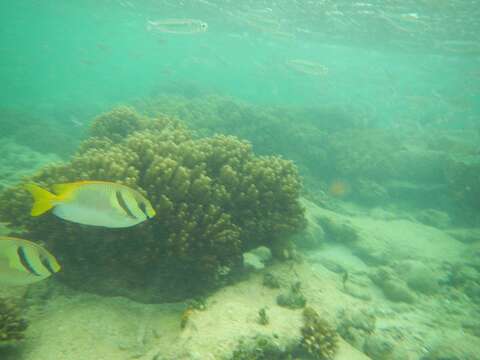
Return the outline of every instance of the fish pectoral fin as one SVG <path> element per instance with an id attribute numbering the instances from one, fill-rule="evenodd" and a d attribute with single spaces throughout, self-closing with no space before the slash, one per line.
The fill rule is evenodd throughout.
<path id="1" fill-rule="evenodd" d="M 56 198 L 56 196 L 48 191 L 33 183 L 28 184 L 24 186 L 32 195 L 34 199 L 34 203 L 31 210 L 31 216 L 38 216 L 50 210 L 53 206 L 53 202 Z"/>

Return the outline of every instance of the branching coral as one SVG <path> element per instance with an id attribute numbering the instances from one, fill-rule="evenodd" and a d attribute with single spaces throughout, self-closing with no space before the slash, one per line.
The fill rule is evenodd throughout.
<path id="1" fill-rule="evenodd" d="M 113 287 L 120 278 L 124 282 L 121 287 L 147 287 L 158 293 L 149 295 L 157 298 L 159 292 L 178 294 L 182 287 L 191 291 L 213 283 L 226 271 L 240 265 L 242 252 L 261 245 L 268 245 L 302 227 L 304 223 L 303 210 L 299 202 L 300 182 L 295 166 L 291 162 L 274 156 L 258 157 L 254 155 L 250 144 L 231 136 L 218 135 L 208 138 L 197 139 L 181 124 L 168 118 L 148 119 L 137 114 L 131 109 L 122 107 L 100 116 L 93 123 L 90 137 L 82 143 L 77 153 L 69 162 L 44 168 L 30 180 L 48 188 L 51 184 L 87 179 L 113 181 L 125 184 L 146 194 L 158 214 L 153 220 L 139 226 L 121 231 L 85 227 L 67 223 L 53 216 L 34 218 L 29 217 L 30 197 L 20 186 L 0 192 L 0 219 L 15 227 L 24 228 L 30 238 L 42 239 L 64 264 L 64 275 L 71 283 L 85 285 L 85 272 L 97 274 L 94 281 L 105 287 Z"/>
<path id="2" fill-rule="evenodd" d="M 302 336 L 301 345 L 314 359 L 324 360 L 333 359 L 338 346 L 338 336 L 334 328 L 333 328 L 323 319 L 322 319 L 314 309 L 308 307 L 303 310 L 304 321 L 304 325 L 301 330 Z"/>
<path id="3" fill-rule="evenodd" d="M 4 299 L 0 298 L 0 346 L 7 345 L 11 345 L 16 343 L 24 338 L 24 333 L 28 325 L 26 320 L 22 318 L 20 309 L 19 309 L 18 305 L 13 302 L 9 299 Z"/>

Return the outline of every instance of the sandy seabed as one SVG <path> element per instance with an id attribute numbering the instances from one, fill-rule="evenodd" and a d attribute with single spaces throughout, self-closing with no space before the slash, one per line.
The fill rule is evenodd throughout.
<path id="1" fill-rule="evenodd" d="M 458 241 L 446 231 L 423 225 L 410 219 L 401 218 L 384 211 L 367 214 L 340 214 L 320 208 L 305 200 L 309 219 L 328 218 L 335 222 L 347 224 L 360 235 L 354 243 L 335 243 L 326 241 L 317 248 L 302 254 L 303 261 L 289 261 L 272 264 L 263 270 L 251 273 L 247 279 L 219 290 L 207 298 L 206 309 L 193 311 L 182 330 L 179 323 L 186 304 L 143 304 L 119 297 L 103 297 L 65 289 L 53 279 L 47 280 L 51 284 L 39 285 L 56 289 L 53 296 L 40 305 L 31 305 L 29 312 L 30 325 L 24 341 L 15 353 L 3 356 L 1 360 L 113 360 L 228 359 L 239 343 L 261 334 L 274 338 L 282 346 L 299 340 L 301 336 L 302 310 L 293 310 L 276 305 L 276 296 L 289 290 L 292 283 L 299 281 L 308 306 L 312 307 L 324 318 L 339 329 L 346 326 L 346 320 L 366 314 L 375 319 L 373 328 L 367 331 L 351 329 L 356 338 L 347 342 L 341 338 L 335 360 L 387 359 L 440 359 L 436 353 L 453 354 L 449 359 L 480 359 L 480 342 L 477 336 L 463 330 L 462 323 L 478 314 L 478 306 L 461 294 L 452 299 L 442 288 L 429 295 L 409 290 L 411 301 L 392 299 L 372 278 L 381 268 L 393 272 L 395 281 L 402 282 L 402 272 L 411 262 L 420 262 L 437 271 L 446 263 L 462 262 L 472 245 Z M 281 285 L 281 289 L 271 289 L 263 286 L 263 276 L 267 271 L 277 277 Z M 267 325 L 258 324 L 258 310 L 266 308 L 269 320 Z M 349 273 L 348 280 L 344 282 L 345 271 Z M 21 293 L 23 289 L 8 290 Z"/>

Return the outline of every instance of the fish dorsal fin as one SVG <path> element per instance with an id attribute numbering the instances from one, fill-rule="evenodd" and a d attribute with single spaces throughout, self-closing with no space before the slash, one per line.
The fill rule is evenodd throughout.
<path id="1" fill-rule="evenodd" d="M 70 198 L 76 190 L 83 186 L 84 185 L 95 183 L 97 183 L 93 181 L 78 181 L 78 182 L 54 184 L 52 187 L 53 190 L 61 200 L 66 200 Z"/>
<path id="2" fill-rule="evenodd" d="M 81 187 L 85 185 L 92 184 L 113 184 L 110 182 L 82 180 L 84 181 L 78 181 L 69 183 L 65 183 L 55 184 L 51 186 L 53 190 L 56 194 L 61 196 L 64 195 L 72 193 L 72 192 Z"/>

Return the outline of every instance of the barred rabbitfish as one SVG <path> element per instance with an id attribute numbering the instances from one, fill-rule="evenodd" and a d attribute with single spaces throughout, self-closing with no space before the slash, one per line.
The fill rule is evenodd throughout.
<path id="1" fill-rule="evenodd" d="M 70 183 L 52 185 L 55 195 L 35 184 L 29 184 L 25 187 L 30 191 L 35 200 L 31 212 L 31 216 L 39 216 L 53 208 L 52 213 L 63 219 L 80 224 L 113 228 L 120 228 L 133 226 L 155 216 L 155 211 L 148 199 L 138 192 L 124 185 L 110 182 L 94 181 L 81 181 Z"/>
<path id="2" fill-rule="evenodd" d="M 0 285 L 27 285 L 47 278 L 61 269 L 61 268 L 54 256 L 41 246 L 37 244 L 27 240 L 16 238 L 0 236 Z"/>

